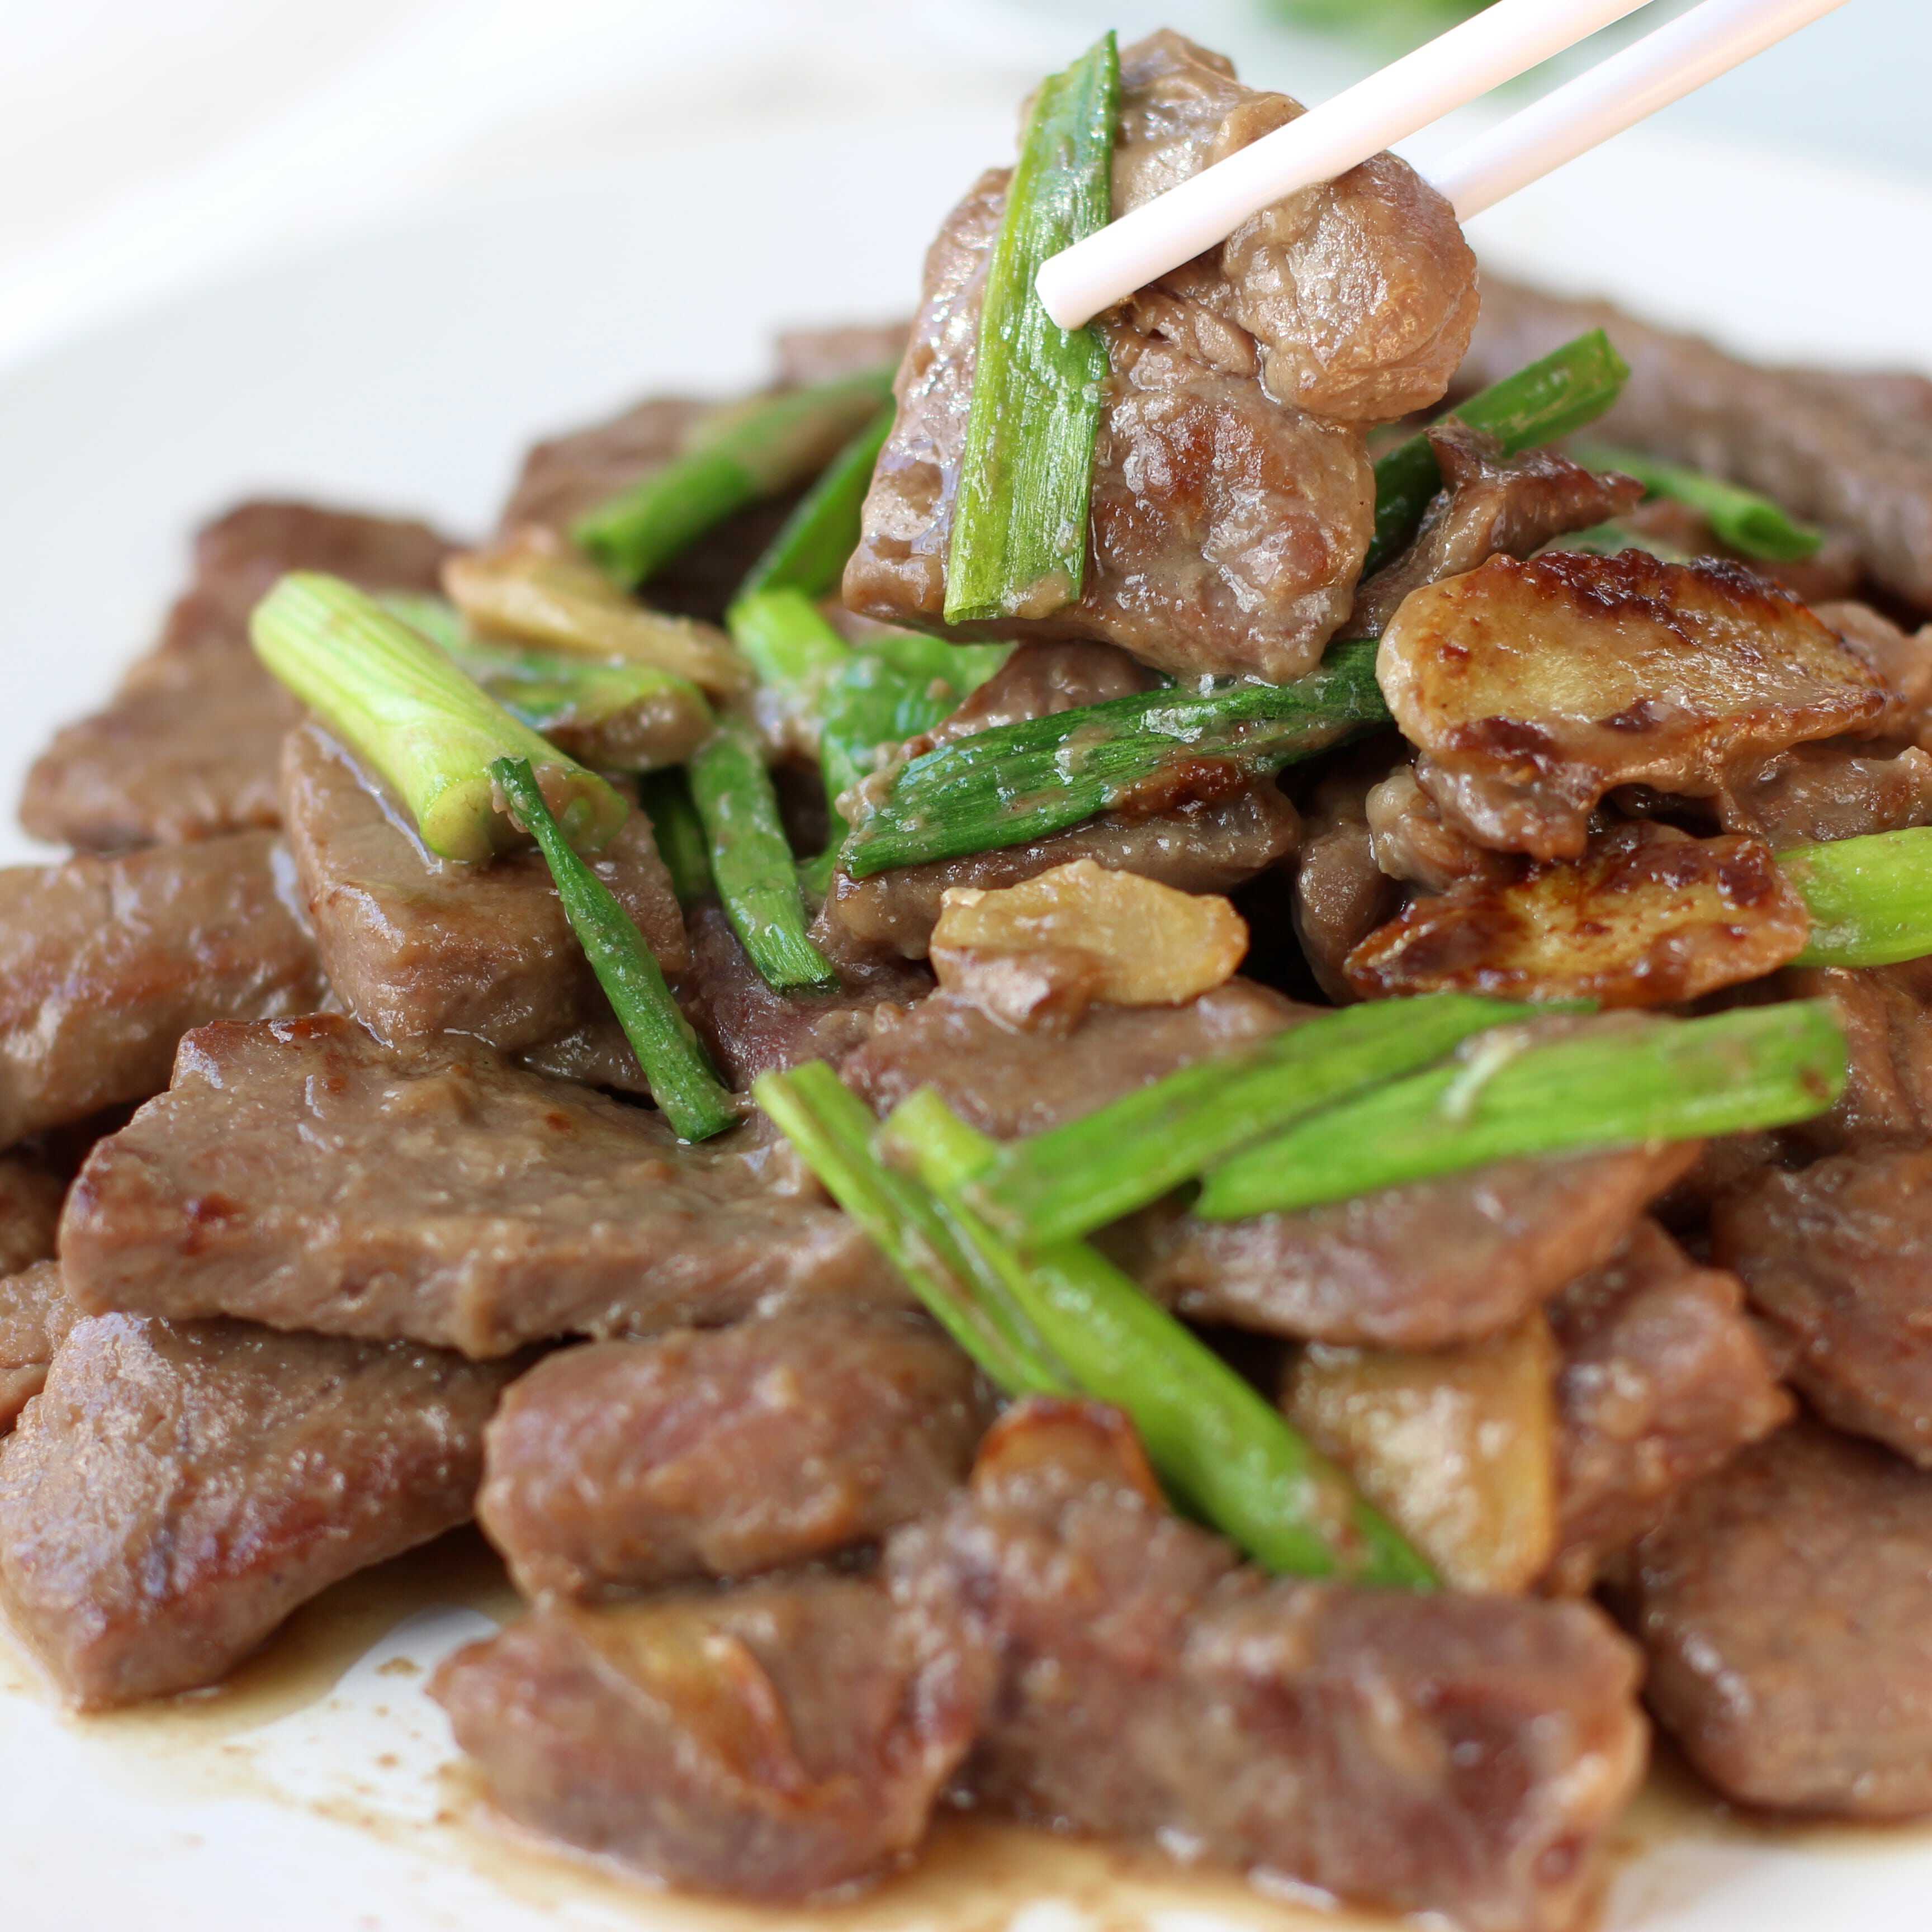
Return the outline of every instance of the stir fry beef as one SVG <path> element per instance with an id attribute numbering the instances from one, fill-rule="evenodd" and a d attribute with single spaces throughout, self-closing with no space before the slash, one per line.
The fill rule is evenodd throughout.
<path id="1" fill-rule="evenodd" d="M 1592 472 L 1557 452 L 1534 448 L 1505 459 L 1493 440 L 1452 419 L 1426 431 L 1444 480 L 1408 549 L 1359 587 L 1348 626 L 1350 636 L 1378 637 L 1412 590 L 1474 568 L 1495 554 L 1526 558 L 1556 538 L 1600 524 L 1633 509 L 1643 497 L 1642 485 L 1616 473 Z"/>
<path id="2" fill-rule="evenodd" d="M 448 1659 L 432 1682 L 432 1693 L 449 1712 L 458 1743 L 478 1760 L 493 1802 L 510 1818 L 655 1879 L 769 1902 L 800 1900 L 874 1876 L 908 1858 L 924 1834 L 932 1808 L 970 1742 L 988 1674 L 982 1656 L 898 1612 L 876 1583 L 808 1574 L 710 1594 L 592 1610 L 554 1604 Z"/>
<path id="3" fill-rule="evenodd" d="M 1848 1042 L 1849 1075 L 1844 1089 L 1830 1112 L 1784 1130 L 1789 1142 L 1812 1154 L 1836 1153 L 1876 1144 L 1926 1142 L 1932 1135 L 1932 962 L 1917 961 L 1883 968 L 1794 970 L 1783 976 L 1779 986 L 1795 998 L 1821 998 L 1828 1003 Z"/>
<path id="4" fill-rule="evenodd" d="M 826 1308 L 707 1330 L 677 1330 L 645 1341 L 592 1344 L 552 1355 L 515 1385 L 490 1426 L 479 1516 L 526 1595 L 590 1599 L 703 1577 L 737 1578 L 834 1554 L 936 1508 L 966 1474 L 982 1424 L 971 1364 L 923 1318 L 890 1310 Z"/>
<path id="5" fill-rule="evenodd" d="M 1925 1286 L 1932 1258 L 1932 1153 L 1921 1148 L 1874 1149 L 1829 1158 L 1797 1172 L 1771 1170 L 1719 1199 L 1712 1215 L 1713 1254 L 1742 1277 L 1756 1311 L 1795 1350 L 1788 1375 L 1816 1409 L 1839 1427 L 1876 1438 L 1920 1465 L 1932 1468 L 1932 1333 L 1928 1333 Z"/>
<path id="6" fill-rule="evenodd" d="M 1550 1318 L 1562 1352 L 1557 1390 L 1560 1423 L 1560 1549 L 1550 1574 L 1554 1588 L 1580 1593 L 1637 1537 L 1658 1522 L 1675 1494 L 1788 1419 L 1792 1407 L 1744 1309 L 1743 1291 L 1733 1274 L 1695 1264 L 1654 1221 L 1643 1219 L 1610 1262 L 1570 1282 L 1548 1306 Z"/>
<path id="7" fill-rule="evenodd" d="M 1043 1131 L 1203 1059 L 1237 1054 L 1312 1013 L 1258 984 L 1238 978 L 1185 1004 L 1166 1007 L 1090 1006 L 1078 1027 L 1052 1042 L 1002 1024 L 978 1004 L 943 991 L 910 1006 L 880 1008 L 871 1038 L 846 1059 L 840 1070 L 845 1082 L 882 1114 L 928 1085 L 980 1130 L 1003 1138 Z"/>
<path id="8" fill-rule="evenodd" d="M 1648 1203 L 1665 1191 L 1697 1158 L 1695 1143 L 1644 1149 L 1502 1162 L 1469 1172 L 1406 1184 L 1321 1208 L 1219 1222 L 1156 1208 L 1111 1233 L 1106 1242 L 1150 1292 L 1185 1316 L 1322 1342 L 1413 1348 L 1442 1348 L 1510 1328 L 1577 1276 L 1609 1260 Z"/>
<path id="9" fill-rule="evenodd" d="M 1698 840 L 1663 826 L 1621 826 L 1595 838 L 1582 861 L 1534 866 L 1508 884 L 1467 885 L 1416 901 L 1349 952 L 1344 968 L 1352 989 L 1364 998 L 1456 989 L 1513 998 L 1589 998 L 1610 1007 L 1667 1006 L 1766 976 L 1792 959 L 1804 946 L 1810 922 L 1803 901 L 1761 841 L 1736 836 Z"/>
<path id="10" fill-rule="evenodd" d="M 269 834 L 254 832 L 106 856 L 81 856 L 55 866 L 9 868 L 0 872 L 0 1146 L 44 1130 L 80 1121 L 111 1105 L 142 1100 L 165 1088 L 178 1041 L 189 1029 L 215 1019 L 263 1018 L 309 1011 L 323 991 L 314 945 L 284 903 L 277 874 L 283 858 Z"/>
<path id="11" fill-rule="evenodd" d="M 1910 634 L 1867 604 L 1853 600 L 1817 604 L 1814 613 L 1840 637 L 1849 649 L 1864 662 L 1900 704 L 1908 729 L 1920 738 L 1926 734 L 1928 707 L 1932 707 L 1932 623 Z"/>
<path id="12" fill-rule="evenodd" d="M 1498 884 L 1516 877 L 1518 868 L 1509 857 L 1481 847 L 1449 821 L 1416 780 L 1412 764 L 1406 760 L 1370 789 L 1363 802 L 1375 864 L 1388 878 L 1418 886 L 1424 892 L 1441 892 L 1463 884 Z"/>
<path id="13" fill-rule="evenodd" d="M 0 1276 L 13 1274 L 55 1254 L 56 1230 L 65 1189 L 58 1174 L 35 1157 L 18 1154 L 0 1157 Z"/>
<path id="14" fill-rule="evenodd" d="M 106 709 L 63 729 L 30 771 L 20 814 L 25 829 L 38 838 L 95 850 L 203 838 L 278 824 L 276 766 L 281 738 L 300 715 L 298 706 L 254 659 L 246 632 L 249 610 L 285 570 L 330 571 L 372 590 L 434 590 L 447 544 L 423 525 L 296 504 L 262 502 L 245 504 L 202 530 L 196 540 L 194 582 L 170 612 L 159 644 L 133 666 Z"/>
<path id="15" fill-rule="evenodd" d="M 1372 525 L 1374 484 L 1359 424 L 1400 416 L 1438 399 L 1474 319 L 1474 263 L 1445 204 L 1402 163 L 1384 154 L 1342 178 L 1262 212 L 1217 252 L 1192 262 L 1097 322 L 1109 356 L 1092 488 L 1090 556 L 1079 601 L 992 626 L 1000 635 L 1102 638 L 1165 670 L 1294 677 L 1309 668 L 1345 618 Z M 985 175 L 948 219 L 927 259 L 924 303 L 898 381 L 898 418 L 875 473 L 862 542 L 844 580 L 847 602 L 886 621 L 942 628 L 946 552 L 972 391 L 985 272 L 1008 190 L 1006 171 Z M 1301 110 L 1287 98 L 1243 88 L 1220 58 L 1165 32 L 1125 50 L 1113 199 L 1119 214 L 1292 118 Z"/>
<path id="16" fill-rule="evenodd" d="M 1402 902 L 1401 890 L 1379 862 L 1367 808 L 1384 760 L 1372 752 L 1342 760 L 1318 782 L 1304 823 L 1301 849 L 1294 866 L 1292 909 L 1293 928 L 1304 956 L 1321 990 L 1331 1000 L 1346 1004 L 1357 997 L 1346 970 L 1346 961 L 1355 947 L 1399 910 Z"/>
<path id="17" fill-rule="evenodd" d="M 1763 840 L 1774 849 L 1894 831 L 1932 824 L 1932 754 L 1914 745 L 1897 752 L 1875 751 L 1857 744 L 1830 741 L 1793 747 L 1728 788 L 1720 802 L 1726 826 Z"/>
<path id="18" fill-rule="evenodd" d="M 1864 1819 L 1900 1818 L 1932 1810 L 1932 1478 L 1884 1451 L 1802 1420 L 1748 1449 L 1691 1490 L 1634 1552 L 1628 1601 L 1631 1624 L 1649 1656 L 1646 1695 L 1654 1713 L 1698 1769 L 1728 1797 L 1758 1807 Z"/>
<path id="19" fill-rule="evenodd" d="M 1054 1827 L 1156 1841 L 1186 1856 L 1275 1874 L 1365 1903 L 1444 1912 L 1476 1932 L 1550 1932 L 1568 1924 L 1592 1882 L 1594 1850 L 1642 1773 L 1645 1729 L 1634 1706 L 1636 1659 L 1594 1610 L 1580 1605 L 1264 1580 L 1216 1538 L 1168 1514 L 1127 1427 L 1112 1411 L 1034 1399 L 1009 1412 L 983 1448 L 970 1492 L 891 1540 L 887 1568 L 896 1596 L 920 1616 L 973 1630 L 998 1658 L 998 1686 L 964 1779 L 982 1804 Z"/>
<path id="20" fill-rule="evenodd" d="M 811 386 L 856 376 L 898 362 L 904 353 L 911 328 L 908 320 L 886 322 L 798 328 L 780 332 L 775 343 L 777 379 L 782 387 Z"/>
<path id="21" fill-rule="evenodd" d="M 297 1021 L 204 1028 L 184 1042 L 172 1088 L 92 1153 L 68 1201 L 61 1238 L 70 1291 L 85 1306 L 188 1319 L 227 1314 L 326 1334 L 434 1343 L 484 1358 L 566 1333 L 615 1336 L 724 1322 L 796 1297 L 903 1304 L 905 1294 L 853 1222 L 785 1186 L 776 1164 L 734 1142 L 680 1148 L 658 1114 L 516 1069 L 490 1048 L 454 1036 L 410 1052 L 386 1049 L 346 1019 L 324 1015 Z"/>
<path id="22" fill-rule="evenodd" d="M 0 1604 L 70 1703 L 100 1708 L 213 1682 L 256 1648 L 296 1606 L 345 1575 L 403 1551 L 469 1519 L 481 1473 L 483 1427 L 508 1371 L 416 1348 L 375 1347 L 226 1322 L 182 1327 L 118 1316 L 77 1321 L 59 1345 L 43 1388 L 0 1450 Z"/>
<path id="23" fill-rule="evenodd" d="M 440 860 L 427 852 L 408 826 L 407 816 L 317 724 L 290 734 L 283 753 L 284 812 L 301 889 L 332 986 L 349 1011 L 380 1039 L 394 1044 L 459 1031 L 509 1049 L 536 1046 L 608 1015 L 608 1006 L 562 909 L 544 860 L 534 849 L 503 855 L 485 867 Z M 592 864 L 669 971 L 681 970 L 688 960 L 682 919 L 646 816 L 634 812 Z"/>
<path id="24" fill-rule="evenodd" d="M 0 1280 L 0 1436 L 12 1428 L 26 1404 L 41 1390 L 58 1346 L 78 1314 L 65 1294 L 58 1262 L 47 1258 Z"/>
<path id="25" fill-rule="evenodd" d="M 970 735 L 1140 693 L 1152 687 L 1156 680 L 1137 660 L 1110 644 L 1071 640 L 1022 644 L 939 726 L 904 748 L 908 756 Z"/>
<path id="26" fill-rule="evenodd" d="M 1878 728 L 1892 710 L 1887 693 L 1865 664 L 1796 600 L 1732 566 L 1667 564 L 1638 550 L 1607 556 L 1554 553 L 1526 563 L 1496 556 L 1474 572 L 1413 593 L 1383 635 L 1378 677 L 1398 724 L 1420 752 L 1416 777 L 1448 816 L 1484 844 L 1546 860 L 1582 855 L 1591 811 L 1614 788 L 1635 783 L 1696 797 L 1718 795 L 1730 777 L 1797 743 Z"/>
<path id="27" fill-rule="evenodd" d="M 1789 510 L 1851 536 L 1868 572 L 1892 594 L 1932 610 L 1932 385 L 1919 376 L 1858 374 L 1767 368 L 1731 358 L 1706 341 L 1658 329 L 1603 303 L 1566 300 L 1492 276 L 1484 277 L 1482 314 L 1456 386 L 1472 390 L 1499 379 L 1590 328 L 1604 326 L 1634 371 L 1618 404 L 1598 426 L 1606 440 L 1642 448 L 1763 491 Z"/>
<path id="28" fill-rule="evenodd" d="M 932 977 L 922 966 L 889 956 L 840 960 L 841 989 L 835 993 L 787 992 L 771 988 L 753 965 L 720 907 L 708 903 L 692 910 L 687 922 L 692 963 L 680 984 L 693 1022 L 707 1044 L 719 1069 L 735 1086 L 745 1088 L 760 1073 L 821 1058 L 837 1061 L 870 1036 L 876 1015 L 883 1004 L 917 1000 L 932 989 Z"/>

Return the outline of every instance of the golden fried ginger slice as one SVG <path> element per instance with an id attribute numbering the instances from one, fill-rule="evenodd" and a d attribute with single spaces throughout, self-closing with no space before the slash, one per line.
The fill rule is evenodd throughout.
<path id="1" fill-rule="evenodd" d="M 1610 1006 L 1654 1006 L 1686 1000 L 1778 970 L 1804 948 L 1810 922 L 1804 903 L 1762 842 L 1736 834 L 1698 841 L 1660 827 L 1626 826 L 1601 837 L 1582 861 L 1534 866 L 1509 884 L 1472 883 L 1415 902 L 1353 949 L 1345 966 L 1352 988 L 1369 998 L 1454 988 L 1514 998 L 1588 998 Z"/>
<path id="2" fill-rule="evenodd" d="M 1640 783 L 1678 796 L 1715 796 L 1733 774 L 1797 742 L 1876 730 L 1893 702 L 1869 668 L 1796 599 L 1741 568 L 1711 559 L 1681 566 L 1629 550 L 1612 556 L 1557 553 L 1522 563 L 1504 556 L 1411 594 L 1388 624 L 1380 647 L 1378 678 L 1398 725 L 1421 753 L 1416 777 L 1447 815 L 1483 844 L 1546 860 L 1582 856 L 1592 808 L 1616 787 Z"/>

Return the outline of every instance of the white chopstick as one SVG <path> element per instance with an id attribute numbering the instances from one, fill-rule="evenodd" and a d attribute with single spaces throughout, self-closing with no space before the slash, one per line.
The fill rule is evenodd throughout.
<path id="1" fill-rule="evenodd" d="M 1047 313 L 1063 328 L 1073 328 L 1229 236 L 1245 220 L 1285 196 L 1342 173 L 1383 148 L 1648 3 L 1648 0 L 1495 0 L 1495 4 L 1378 73 L 1046 261 L 1036 285 Z"/>
<path id="2" fill-rule="evenodd" d="M 1846 3 L 1844 0 L 1705 0 L 1705 3 L 1613 56 L 1459 149 L 1432 172 L 1430 178 L 1465 221 Z"/>

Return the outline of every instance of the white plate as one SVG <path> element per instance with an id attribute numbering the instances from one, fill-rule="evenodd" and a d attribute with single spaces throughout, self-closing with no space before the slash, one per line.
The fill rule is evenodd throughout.
<path id="1" fill-rule="evenodd" d="M 968 123 L 936 112 L 686 156 L 652 195 L 628 178 L 537 183 L 518 197 L 354 238 L 181 298 L 0 374 L 0 447 L 7 456 L 0 536 L 0 770 L 12 784 L 53 722 L 92 704 L 152 630 L 193 523 L 244 492 L 272 488 L 423 510 L 459 530 L 484 524 L 527 438 L 652 387 L 724 384 L 757 374 L 772 324 L 902 310 L 910 304 L 922 242 L 951 197 L 1009 138 L 1005 118 Z M 422 1667 L 480 1629 L 474 1562 L 441 1550 L 382 1580 L 354 1581 L 310 1610 L 242 1689 L 178 1711 L 77 1724 L 58 1717 L 0 1652 L 0 1922 L 10 1932 L 80 1932 L 135 1915 L 145 1932 L 532 1931 L 548 1926 L 740 1928 L 782 1922 L 648 1895 L 490 1845 L 464 1823 L 441 1718 L 421 1694 Z M 1932 255 L 1903 241 L 1932 232 L 1932 200 L 1916 191 L 1752 156 L 1630 139 L 1486 220 L 1480 238 L 1493 257 L 1708 328 L 1763 353 L 1932 364 Z M 1932 1839 L 1910 1834 L 1762 1834 L 1684 1807 L 1649 1803 L 1606 1912 L 1610 1932 L 1919 1932 L 1932 1894 Z M 925 1874 L 830 1921 L 848 1932 L 968 1924 L 1300 1925 L 1295 1912 L 1068 1847 L 955 1834 Z"/>

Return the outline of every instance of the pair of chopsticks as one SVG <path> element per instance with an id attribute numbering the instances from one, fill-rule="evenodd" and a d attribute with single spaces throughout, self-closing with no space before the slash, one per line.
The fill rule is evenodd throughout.
<path id="1" fill-rule="evenodd" d="M 1647 0 L 1496 0 L 1496 4 L 1372 76 L 1048 260 L 1040 269 L 1036 290 L 1053 321 L 1070 329 L 1221 242 L 1265 206 L 1312 184 L 1334 178 L 1377 152 L 1650 2 Z M 1548 95 L 1455 152 L 1432 180 L 1465 220 L 1843 4 L 1844 0 L 1705 0 L 1705 3 Z"/>

